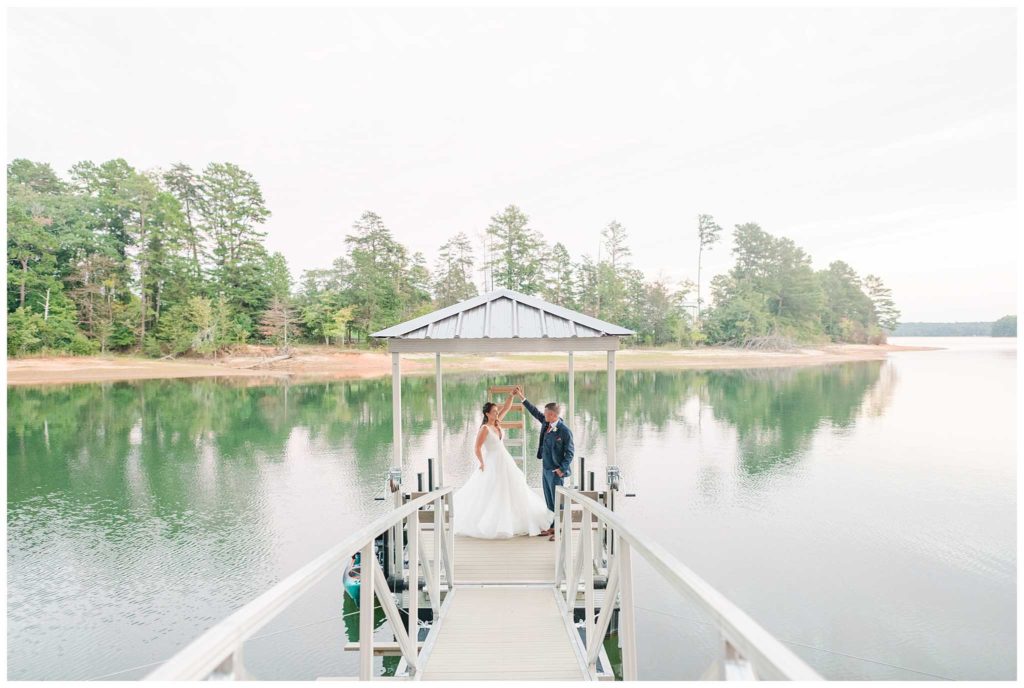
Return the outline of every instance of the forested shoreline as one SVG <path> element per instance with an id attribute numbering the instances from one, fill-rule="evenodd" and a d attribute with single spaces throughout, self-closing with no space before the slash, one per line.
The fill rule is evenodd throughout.
<path id="1" fill-rule="evenodd" d="M 984 321 L 978 322 L 912 322 L 900 323 L 891 335 L 901 337 L 962 337 L 966 336 L 999 337 L 1016 337 L 1017 319 L 1016 315 L 1006 315 L 993 322 Z"/>
<path id="2" fill-rule="evenodd" d="M 633 265 L 627 229 L 614 219 L 602 231 L 600 256 L 574 255 L 560 242 L 549 245 L 523 210 L 511 204 L 480 224 L 479 236 L 458 232 L 441 245 L 433 265 L 398 242 L 382 218 L 370 210 L 363 213 L 339 242 L 331 265 L 293 277 L 282 253 L 267 251 L 263 226 L 271 215 L 254 175 L 231 163 L 211 163 L 199 171 L 179 162 L 165 170 L 139 171 L 120 158 L 101 163 L 79 162 L 62 179 L 49 164 L 19 159 L 8 164 L 8 354 L 17 355 L 51 351 L 78 354 L 140 352 L 156 357 L 213 353 L 238 344 L 314 342 L 342 346 L 372 346 L 371 332 L 494 288 L 507 287 L 635 330 L 631 346 L 764 345 L 835 342 L 882 343 L 900 318 L 890 292 L 876 275 L 862 278 L 842 260 L 814 271 L 810 256 L 789 239 L 771 235 L 754 223 L 737 224 L 733 232 L 733 268 L 711 279 L 708 300 L 691 280 L 675 283 L 648 277 Z M 720 247 L 723 230 L 710 215 L 700 215 L 692 225 L 694 254 L 677 257 L 685 264 L 692 262 L 699 280 L 704 253 Z"/>

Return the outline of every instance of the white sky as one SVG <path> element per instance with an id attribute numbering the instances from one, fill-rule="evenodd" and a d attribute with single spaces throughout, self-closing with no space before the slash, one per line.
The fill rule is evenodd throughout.
<path id="1" fill-rule="evenodd" d="M 816 269 L 842 258 L 862 274 L 877 273 L 892 287 L 904 320 L 991 320 L 1016 310 L 1016 15 L 1009 9 L 495 9 L 54 9 L 11 10 L 8 19 L 8 156 L 48 161 L 63 175 L 76 160 L 122 157 L 141 169 L 231 160 L 256 174 L 272 212 L 267 245 L 284 253 L 296 279 L 304 268 L 325 267 L 344 250 L 343 237 L 366 208 L 380 214 L 399 240 L 433 260 L 439 245 L 458 230 L 477 236 L 494 213 L 515 202 L 549 241 L 562 240 L 573 255 L 596 254 L 600 230 L 614 218 L 628 228 L 636 264 L 650 275 L 678 279 L 696 276 L 696 214 L 711 213 L 727 230 L 746 220 L 793 239 L 813 256 Z M 730 233 L 705 260 L 705 280 L 731 266 Z"/>

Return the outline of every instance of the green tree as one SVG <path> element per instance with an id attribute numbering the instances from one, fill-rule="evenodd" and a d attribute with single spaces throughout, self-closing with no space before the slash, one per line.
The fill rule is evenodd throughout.
<path id="1" fill-rule="evenodd" d="M 154 223 L 159 191 L 153 180 L 146 175 L 135 173 L 125 179 L 119 191 L 118 203 L 126 210 L 125 225 L 130 243 L 136 247 L 134 259 L 138 271 L 139 297 L 140 306 L 139 315 L 139 340 L 144 342 L 146 335 L 146 323 L 151 314 L 148 295 L 152 288 L 152 278 L 147 273 L 147 269 L 153 261 L 153 245 L 150 234 L 155 231 Z"/>
<path id="2" fill-rule="evenodd" d="M 541 294 L 542 298 L 554 304 L 569 308 L 576 309 L 575 284 L 574 266 L 570 255 L 564 244 L 560 242 L 556 242 L 549 251 L 545 252 L 543 264 L 544 276 L 544 284 Z"/>
<path id="3" fill-rule="evenodd" d="M 272 297 L 286 298 L 292 293 L 292 280 L 285 256 L 278 251 L 268 255 L 265 263 L 266 267 L 265 280 L 267 289 Z"/>
<path id="4" fill-rule="evenodd" d="M 442 308 L 462 301 L 477 295 L 477 289 L 472 279 L 474 264 L 474 255 L 472 243 L 464 232 L 459 232 L 443 244 L 439 251 L 434 273 L 433 288 L 436 306 Z"/>
<path id="5" fill-rule="evenodd" d="M 710 343 L 739 345 L 752 338 L 764 336 L 771 332 L 773 325 L 772 315 L 767 309 L 765 296 L 755 291 L 752 285 L 731 275 L 717 275 L 711 282 L 712 299 L 715 305 L 707 314 L 703 326 L 704 333 Z"/>
<path id="6" fill-rule="evenodd" d="M 679 336 L 683 318 L 683 311 L 681 301 L 682 294 L 674 291 L 663 281 L 657 280 L 646 286 L 643 313 L 643 338 L 645 343 L 655 346 L 659 346 L 676 341 Z"/>
<path id="7" fill-rule="evenodd" d="M 1017 315 L 1006 315 L 994 322 L 992 326 L 991 336 L 996 337 L 1017 337 Z"/>
<path id="8" fill-rule="evenodd" d="M 875 321 L 874 305 L 871 300 L 863 291 L 860 279 L 852 268 L 843 261 L 834 261 L 827 269 L 819 272 L 818 277 L 825 295 L 826 303 L 822 313 L 822 324 L 825 332 L 835 341 L 843 341 L 864 343 L 868 341 L 869 332 Z"/>
<path id="9" fill-rule="evenodd" d="M 18 354 L 25 354 L 38 350 L 42 344 L 42 332 L 45 326 L 42 316 L 24 307 L 19 307 L 13 313 L 8 313 L 7 322 L 7 347 L 9 353 Z"/>
<path id="10" fill-rule="evenodd" d="M 354 315 L 354 310 L 352 306 L 348 306 L 334 311 L 331 319 L 324 332 L 329 344 L 329 339 L 333 337 L 338 341 L 342 341 L 347 332 Z"/>
<path id="11" fill-rule="evenodd" d="M 711 250 L 714 244 L 719 240 L 722 229 L 715 221 L 712 215 L 704 214 L 698 215 L 698 229 L 699 247 L 698 251 L 697 288 L 697 312 L 698 322 L 700 321 L 702 305 L 701 290 L 702 255 L 705 250 Z"/>
<path id="12" fill-rule="evenodd" d="M 593 317 L 599 317 L 600 300 L 599 295 L 599 276 L 598 267 L 589 256 L 584 255 L 575 267 L 575 293 L 578 310 Z"/>
<path id="13" fill-rule="evenodd" d="M 12 187 L 21 187 L 35 194 L 53 196 L 66 192 L 67 186 L 56 174 L 49 163 L 38 163 L 25 159 L 14 159 L 8 166 L 7 170 L 9 191 Z"/>
<path id="14" fill-rule="evenodd" d="M 102 253 L 93 253 L 82 256 L 77 262 L 69 280 L 71 287 L 69 294 L 77 305 L 79 314 L 78 322 L 86 326 L 86 333 L 98 343 L 100 351 L 104 353 L 108 350 L 114 326 L 114 307 L 116 296 L 119 292 L 117 263 L 115 259 Z"/>
<path id="15" fill-rule="evenodd" d="M 543 287 L 543 272 L 544 243 L 541 237 L 528 227 L 529 218 L 516 205 L 509 205 L 500 213 L 493 216 L 487 229 L 487 233 L 492 243 L 492 252 L 488 266 L 490 270 L 494 286 L 518 291 L 530 295 L 539 293 Z"/>
<path id="16" fill-rule="evenodd" d="M 630 268 L 628 261 L 631 253 L 627 243 L 627 234 L 625 228 L 616 221 L 612 221 L 601 233 L 603 250 L 606 258 L 598 262 L 598 290 L 597 317 L 610 321 L 622 321 L 626 307 L 627 278 L 625 274 Z M 635 275 L 631 275 L 635 296 L 637 292 Z M 640 275 L 640 285 L 644 284 L 642 275 Z"/>
<path id="17" fill-rule="evenodd" d="M 259 184 L 250 173 L 231 163 L 211 163 L 204 169 L 198 205 L 198 210 L 210 248 L 211 274 L 214 292 L 224 294 L 232 308 L 253 321 L 266 307 L 272 295 L 265 281 L 269 258 L 264 245 L 265 233 L 260 227 L 270 218 Z"/>
<path id="18" fill-rule="evenodd" d="M 747 283 L 751 292 L 763 296 L 765 308 L 772 317 L 773 329 L 776 333 L 804 340 L 821 334 L 820 313 L 825 301 L 824 293 L 811 265 L 809 256 L 788 238 L 777 238 L 765 232 L 757 224 L 749 223 L 736 226 L 734 254 L 737 260 L 731 274 L 737 281 Z"/>
<path id="19" fill-rule="evenodd" d="M 186 246 L 192 274 L 197 283 L 203 279 L 203 269 L 201 255 L 205 252 L 203 248 L 203 235 L 201 231 L 201 218 L 199 210 L 203 198 L 202 177 L 193 171 L 191 167 L 182 163 L 176 163 L 163 176 L 164 183 L 168 190 L 180 203 L 184 225 L 184 245 Z"/>
<path id="20" fill-rule="evenodd" d="M 37 301 L 42 298 L 42 294 L 51 282 L 50 276 L 55 269 L 54 254 L 57 247 L 57 238 L 51 228 L 52 222 L 45 198 L 30 188 L 13 181 L 8 177 L 7 237 L 9 309 L 11 305 L 11 289 L 16 291 L 16 307 L 23 308 L 29 305 L 30 296 L 35 296 Z"/>
<path id="21" fill-rule="evenodd" d="M 230 307 L 225 297 L 211 299 L 204 296 L 193 296 L 186 302 L 173 306 L 160 321 L 155 337 L 161 346 L 160 353 L 177 354 L 188 352 L 203 354 L 215 353 L 224 346 L 245 341 L 248 332 L 236 326 L 231 316 Z"/>
<path id="22" fill-rule="evenodd" d="M 864 284 L 867 294 L 873 305 L 876 321 L 886 331 L 891 332 L 896 329 L 901 314 L 894 304 L 891 290 L 885 286 L 880 277 L 873 275 L 865 276 Z"/>
<path id="23" fill-rule="evenodd" d="M 132 209 L 125 201 L 130 194 L 126 188 L 138 173 L 124 159 L 114 159 L 97 165 L 90 161 L 77 162 L 71 169 L 71 185 L 86 202 L 91 221 L 90 225 L 97 244 L 109 247 L 119 260 L 119 268 L 122 272 L 120 283 L 127 289 L 131 282 L 128 248 L 132 243 L 129 226 Z"/>
<path id="24" fill-rule="evenodd" d="M 626 327 L 640 334 L 635 343 L 653 343 L 654 337 L 650 315 L 650 293 L 649 286 L 642 271 L 629 266 L 620 268 L 617 274 L 618 290 L 614 299 L 605 300 L 607 305 L 601 317 L 606 320 Z"/>
<path id="25" fill-rule="evenodd" d="M 378 215 L 367 210 L 353 226 L 353 233 L 346 236 L 345 242 L 349 250 L 348 258 L 339 265 L 345 273 L 341 280 L 345 286 L 347 305 L 354 305 L 354 316 L 351 322 L 353 328 L 364 335 L 393 324 L 412 314 L 420 311 L 429 300 L 429 294 L 423 289 L 429 278 L 420 255 L 417 260 L 410 260 L 406 249 L 397 241 Z"/>

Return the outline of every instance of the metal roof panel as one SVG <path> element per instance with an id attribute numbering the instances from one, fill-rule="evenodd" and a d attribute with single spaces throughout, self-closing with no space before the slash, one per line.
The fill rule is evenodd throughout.
<path id="1" fill-rule="evenodd" d="M 606 336 L 628 336 L 635 334 L 630 330 L 547 302 L 542 299 L 505 289 L 498 289 L 380 331 L 370 335 L 377 338 L 413 338 L 448 339 L 515 338 L 528 339 Z"/>

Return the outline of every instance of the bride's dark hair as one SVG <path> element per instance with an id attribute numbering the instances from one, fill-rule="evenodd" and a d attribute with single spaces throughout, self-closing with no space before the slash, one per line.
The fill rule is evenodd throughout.
<path id="1" fill-rule="evenodd" d="M 487 402 L 483 405 L 482 412 L 483 414 L 482 425 L 486 425 L 488 422 L 487 414 L 491 411 L 490 410 L 497 405 L 493 402 Z"/>

